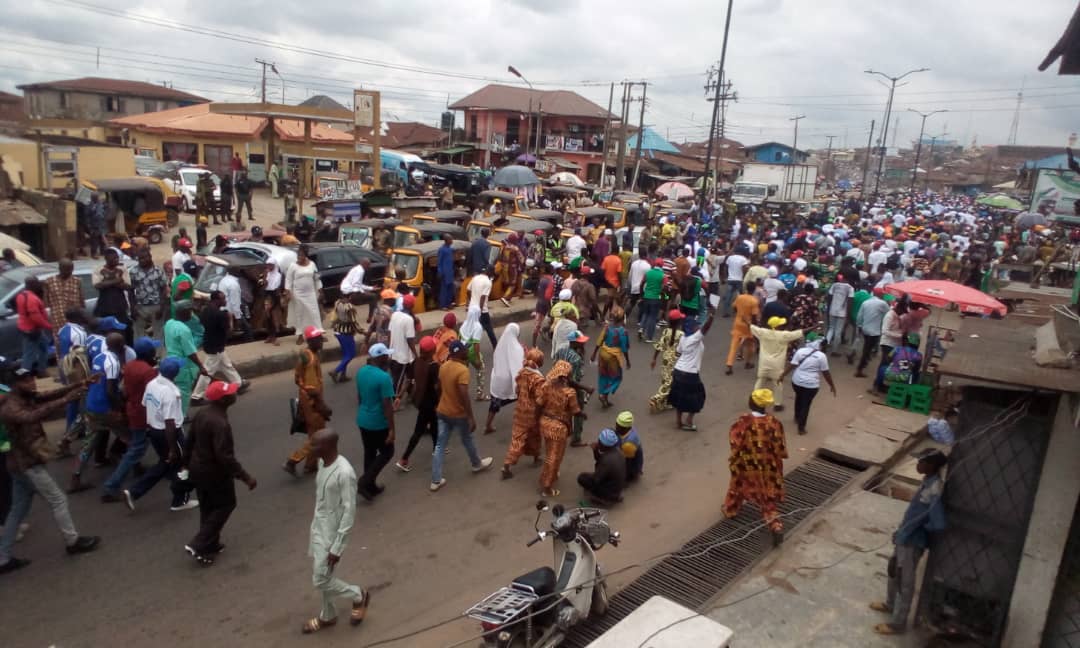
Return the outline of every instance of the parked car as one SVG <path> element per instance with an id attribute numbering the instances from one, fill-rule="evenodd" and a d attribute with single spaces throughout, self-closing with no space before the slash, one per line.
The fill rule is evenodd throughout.
<path id="1" fill-rule="evenodd" d="M 153 157 L 141 155 L 135 155 L 134 158 L 136 174 L 140 176 L 152 176 L 157 172 L 163 168 L 163 163 Z"/>
<path id="2" fill-rule="evenodd" d="M 208 169 L 194 166 L 183 166 L 175 167 L 165 165 L 153 175 L 160 178 L 177 194 L 181 196 L 181 212 L 191 212 L 195 210 L 196 186 L 201 176 L 206 175 L 210 176 L 215 186 L 214 195 L 214 200 L 220 200 L 220 177 Z"/>
<path id="3" fill-rule="evenodd" d="M 364 259 L 368 259 L 371 264 L 365 274 L 364 284 L 381 289 L 388 264 L 385 256 L 377 252 L 349 244 L 331 243 L 312 243 L 307 246 L 311 260 L 315 262 L 323 287 L 323 305 L 331 305 L 340 295 L 340 285 L 347 273 Z"/>
<path id="4" fill-rule="evenodd" d="M 16 296 L 24 290 L 26 277 L 36 276 L 43 281 L 58 273 L 58 264 L 53 262 L 12 269 L 0 275 L 0 355 L 8 359 L 20 358 L 22 353 L 21 340 L 17 327 L 17 316 L 15 302 Z M 74 274 L 81 282 L 87 313 L 92 312 L 96 304 L 98 293 L 92 282 L 92 273 L 105 263 L 101 260 L 75 260 L 74 265 Z M 131 260 L 130 265 L 135 265 Z"/>
<path id="5" fill-rule="evenodd" d="M 30 245 L 6 233 L 0 232 L 0 250 L 9 248 L 13 250 L 16 261 L 19 267 L 39 265 L 44 262 L 30 251 Z"/>

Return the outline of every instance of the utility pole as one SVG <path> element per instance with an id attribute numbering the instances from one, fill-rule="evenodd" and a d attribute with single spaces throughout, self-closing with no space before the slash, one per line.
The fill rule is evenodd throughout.
<path id="1" fill-rule="evenodd" d="M 266 82 L 266 74 L 268 66 L 275 74 L 279 74 L 276 69 L 275 63 L 257 58 L 254 61 L 262 66 L 261 83 L 261 103 L 267 103 Z"/>
<path id="2" fill-rule="evenodd" d="M 871 154 L 873 143 L 873 137 L 876 121 L 872 119 L 868 137 L 868 141 L 863 168 L 862 181 L 860 187 L 860 197 L 865 199 L 866 193 L 866 185 L 868 172 L 871 158 Z"/>
<path id="3" fill-rule="evenodd" d="M 598 185 L 603 189 L 606 176 L 609 147 L 613 102 L 614 82 L 610 84 L 608 108 L 604 126 L 602 163 L 600 178 Z"/>
<path id="4" fill-rule="evenodd" d="M 733 0 L 728 0 L 720 61 L 716 70 L 717 78 L 715 86 L 715 93 L 712 117 L 710 124 L 710 134 L 705 163 L 703 186 L 700 198 L 700 210 L 704 212 L 707 194 L 706 188 L 710 179 L 710 164 L 713 153 L 714 140 L 716 128 L 717 116 L 720 106 L 723 87 L 725 59 L 733 7 Z M 707 84 L 706 90 L 710 89 Z"/>
<path id="5" fill-rule="evenodd" d="M 933 114 L 947 112 L 947 110 L 938 110 L 927 113 L 923 113 L 909 108 L 908 110 L 917 114 L 922 118 L 916 152 L 909 193 L 913 194 L 916 182 L 918 166 L 920 158 L 922 142 L 925 126 L 926 119 Z"/>
<path id="6" fill-rule="evenodd" d="M 874 196 L 877 196 L 884 165 L 884 161 L 886 156 L 886 147 L 889 123 L 891 116 L 894 94 L 897 82 L 911 74 L 927 71 L 930 68 L 921 68 L 908 71 L 901 75 L 894 77 L 889 76 L 884 73 L 870 69 L 863 71 L 867 74 L 873 74 L 881 76 L 890 81 L 890 87 L 883 124 L 883 129 L 880 144 L 880 155 L 875 182 Z"/>
<path id="7" fill-rule="evenodd" d="M 833 140 L 837 137 L 834 135 L 826 135 L 828 142 L 827 149 L 826 172 L 826 181 L 830 186 L 832 183 L 832 170 L 831 153 Z"/>
<path id="8" fill-rule="evenodd" d="M 1021 109 L 1023 98 L 1023 80 L 1017 96 L 1017 102 L 1010 128 L 1008 143 L 1011 145 L 1016 145 Z"/>
<path id="9" fill-rule="evenodd" d="M 540 153 L 540 144 L 542 124 L 542 99 L 538 103 L 537 117 L 535 143 L 534 156 L 538 158 Z"/>
<path id="10" fill-rule="evenodd" d="M 639 115 L 639 127 L 635 155 L 635 167 L 631 187 L 631 191 L 635 191 L 641 163 L 641 155 L 644 133 L 644 118 L 646 103 L 647 82 L 641 82 L 642 88 L 641 103 L 641 107 Z"/>
<path id="11" fill-rule="evenodd" d="M 627 138 L 626 126 L 628 115 L 631 85 L 624 81 L 623 86 L 622 108 L 621 110 L 617 159 L 616 164 L 615 190 L 620 190 L 624 188 L 625 182 L 625 170 L 626 136 Z"/>
<path id="12" fill-rule="evenodd" d="M 925 175 L 924 193 L 929 192 L 930 174 L 933 168 L 933 154 L 936 142 L 937 139 L 945 137 L 948 133 L 944 132 L 939 135 L 932 136 L 931 141 L 931 145 L 929 153 L 929 163 L 927 171 Z"/>
<path id="13" fill-rule="evenodd" d="M 716 166 L 715 170 L 716 182 L 713 183 L 712 198 L 715 200 L 719 183 L 725 145 L 724 143 L 726 119 L 726 104 L 728 100 L 737 101 L 737 93 L 731 93 L 732 84 L 729 80 L 724 84 L 725 87 L 720 97 L 719 125 L 718 130 L 718 146 Z"/>
<path id="14" fill-rule="evenodd" d="M 789 200 L 791 193 L 791 186 L 794 181 L 794 165 L 796 162 L 798 154 L 797 146 L 798 136 L 798 125 L 800 120 L 806 117 L 804 114 L 788 119 L 795 122 L 794 131 L 794 136 L 792 150 L 789 160 L 789 166 L 787 173 L 791 177 L 785 184 L 785 193 L 784 200 Z"/>

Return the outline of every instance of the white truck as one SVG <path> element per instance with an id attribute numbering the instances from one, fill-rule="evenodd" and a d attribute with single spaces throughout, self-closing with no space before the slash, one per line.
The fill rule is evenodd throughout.
<path id="1" fill-rule="evenodd" d="M 781 204 L 813 200 L 817 180 L 818 170 L 815 165 L 801 164 L 781 164 L 749 163 L 743 165 L 742 171 L 733 188 L 732 199 L 737 205 L 753 205 L 759 207 L 767 202 Z"/>

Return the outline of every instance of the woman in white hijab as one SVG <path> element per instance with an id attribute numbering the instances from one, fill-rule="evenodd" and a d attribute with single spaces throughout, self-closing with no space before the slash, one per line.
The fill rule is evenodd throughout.
<path id="1" fill-rule="evenodd" d="M 518 323 L 508 323 L 500 337 L 493 353 L 493 367 L 490 380 L 490 392 L 491 398 L 484 434 L 494 433 L 493 419 L 503 406 L 513 403 L 516 399 L 515 378 L 524 366 L 525 349 L 519 341 L 520 329 Z"/>
<path id="2" fill-rule="evenodd" d="M 481 401 L 489 399 L 484 391 L 484 361 L 479 345 L 484 333 L 483 328 L 480 322 L 481 311 L 479 306 L 469 306 L 465 321 L 459 328 L 459 338 L 467 347 L 468 351 L 467 360 L 468 364 L 476 370 L 477 380 L 476 400 Z"/>
<path id="3" fill-rule="evenodd" d="M 578 329 L 578 323 L 572 319 L 566 318 L 561 318 L 557 320 L 552 329 L 552 346 L 551 357 L 555 359 L 559 351 L 566 348 L 570 344 L 569 339 L 570 334 Z"/>

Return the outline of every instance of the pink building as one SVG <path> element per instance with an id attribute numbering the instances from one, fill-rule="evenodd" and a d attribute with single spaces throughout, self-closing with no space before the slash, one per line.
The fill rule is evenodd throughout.
<path id="1" fill-rule="evenodd" d="M 483 158 L 475 161 L 486 166 L 494 162 L 510 162 L 518 156 L 527 153 L 539 158 L 538 171 L 570 171 L 587 181 L 599 181 L 604 147 L 604 128 L 608 113 L 604 108 L 573 92 L 561 90 L 547 91 L 511 86 L 491 84 L 453 103 L 449 109 L 463 111 L 466 139 L 483 151 Z"/>

